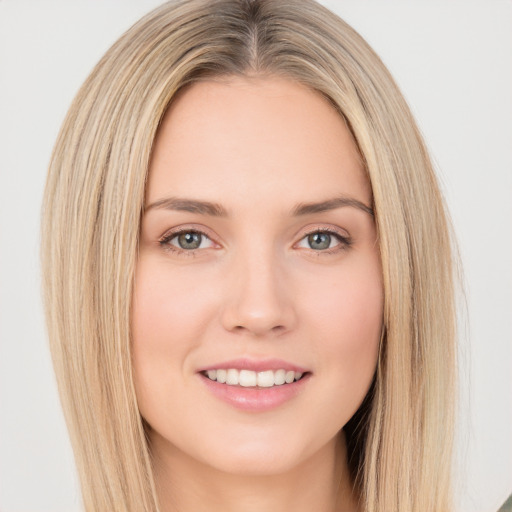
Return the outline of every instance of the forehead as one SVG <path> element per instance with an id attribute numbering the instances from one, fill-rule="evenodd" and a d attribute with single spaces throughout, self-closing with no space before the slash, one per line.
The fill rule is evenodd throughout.
<path id="1" fill-rule="evenodd" d="M 326 195 L 349 194 L 369 205 L 371 201 L 371 191 L 358 150 L 352 136 L 343 119 L 323 96 L 298 83 L 282 78 L 236 78 L 199 82 L 183 90 L 175 99 L 165 115 L 155 141 L 145 201 L 152 202 L 167 196 L 193 196 L 199 199 L 232 202 L 228 206 L 245 206 L 249 197 L 252 203 L 278 201 L 289 202 L 324 200 Z"/>

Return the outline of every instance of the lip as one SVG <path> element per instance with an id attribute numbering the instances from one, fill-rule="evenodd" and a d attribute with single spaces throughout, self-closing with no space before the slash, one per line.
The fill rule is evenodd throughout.
<path id="1" fill-rule="evenodd" d="M 294 398 L 302 391 L 309 381 L 311 374 L 308 373 L 299 380 L 289 384 L 285 384 L 268 388 L 245 388 L 241 386 L 235 386 L 224 384 L 211 380 L 206 376 L 202 374 L 198 374 L 208 390 L 217 398 L 238 409 L 249 412 L 265 412 L 276 408 L 284 404 Z"/>
<path id="2" fill-rule="evenodd" d="M 285 404 L 301 393 L 307 385 L 311 376 L 311 372 L 304 368 L 279 359 L 252 360 L 248 359 L 236 359 L 219 363 L 202 368 L 198 371 L 198 375 L 208 391 L 217 398 L 235 408 L 243 411 L 255 413 L 269 411 Z M 258 371 L 271 370 L 275 371 L 280 369 L 304 373 L 301 379 L 292 383 L 274 386 L 269 388 L 257 388 L 227 385 L 210 379 L 203 372 L 214 369 L 231 369 Z"/>
<path id="3" fill-rule="evenodd" d="M 244 358 L 239 358 L 228 361 L 221 362 L 204 367 L 199 369 L 198 372 L 202 372 L 215 369 L 228 369 L 249 370 L 257 372 L 268 370 L 276 371 L 283 368 L 286 371 L 292 371 L 305 373 L 310 371 L 307 369 L 280 359 L 262 359 L 260 360 Z"/>

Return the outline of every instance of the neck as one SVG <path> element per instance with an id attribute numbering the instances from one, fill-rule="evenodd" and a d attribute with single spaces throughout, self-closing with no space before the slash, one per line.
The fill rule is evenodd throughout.
<path id="1" fill-rule="evenodd" d="M 276 512 L 304 512 L 314 510 L 318 512 L 358 512 L 357 504 L 350 479 L 347 464 L 345 438 L 343 432 L 314 455 L 285 473 L 279 474 L 234 474 L 224 472 L 195 460 L 174 447 L 163 446 L 168 443 L 157 436 L 151 436 L 152 448 L 155 464 L 155 477 L 161 512 L 195 512 L 199 510 L 207 510 L 211 512 L 253 512 L 265 510 Z"/>

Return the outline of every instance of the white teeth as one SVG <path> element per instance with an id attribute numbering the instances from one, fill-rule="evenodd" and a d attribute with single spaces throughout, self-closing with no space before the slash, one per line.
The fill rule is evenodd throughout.
<path id="1" fill-rule="evenodd" d="M 285 381 L 286 371 L 280 369 L 275 372 L 274 377 L 275 385 L 281 385 L 285 383 Z"/>
<path id="2" fill-rule="evenodd" d="M 285 384 L 289 384 L 301 378 L 303 373 L 299 372 L 289 371 L 282 369 L 275 371 L 269 370 L 258 372 L 247 370 L 227 369 L 214 369 L 205 372 L 210 380 L 215 380 L 220 383 L 224 383 L 228 385 L 239 385 L 243 387 L 264 387 L 266 388 Z"/>
<path id="3" fill-rule="evenodd" d="M 252 387 L 257 385 L 257 377 L 255 372 L 247 370 L 241 370 L 239 373 L 239 384 L 244 387 Z"/>
<path id="4" fill-rule="evenodd" d="M 260 372 L 257 375 L 257 382 L 259 387 L 270 387 L 274 386 L 275 383 L 274 378 L 274 372 L 270 370 L 266 371 Z"/>
<path id="5" fill-rule="evenodd" d="M 239 383 L 239 371 L 235 369 L 228 369 L 227 371 L 226 384 L 231 385 L 238 385 Z"/>

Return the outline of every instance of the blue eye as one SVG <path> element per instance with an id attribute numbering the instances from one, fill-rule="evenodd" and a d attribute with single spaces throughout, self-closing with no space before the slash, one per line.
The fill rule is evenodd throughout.
<path id="1" fill-rule="evenodd" d="M 188 250 L 200 248 L 202 240 L 202 236 L 200 233 L 192 232 L 185 232 L 174 237 L 171 242 L 175 240 L 177 244 L 172 244 L 178 246 L 182 249 Z"/>
<path id="2" fill-rule="evenodd" d="M 351 239 L 338 233 L 325 230 L 318 230 L 307 235 L 298 243 L 297 247 L 320 252 L 333 252 L 339 249 L 340 250 L 349 247 L 351 243 Z"/>
<path id="3" fill-rule="evenodd" d="M 323 232 L 319 232 L 308 235 L 307 242 L 310 248 L 314 250 L 322 250 L 327 249 L 331 247 L 331 240 L 332 238 L 330 234 Z"/>
<path id="4" fill-rule="evenodd" d="M 213 243 L 208 236 L 200 232 L 192 230 L 186 230 L 178 232 L 172 233 L 164 237 L 160 242 L 161 246 L 166 246 L 170 249 L 181 251 L 191 251 L 213 247 Z"/>

